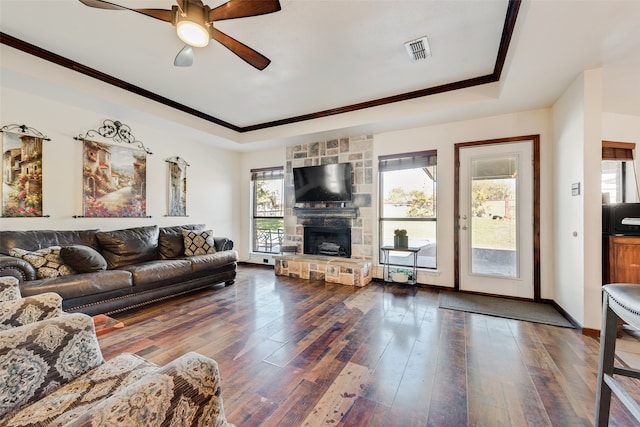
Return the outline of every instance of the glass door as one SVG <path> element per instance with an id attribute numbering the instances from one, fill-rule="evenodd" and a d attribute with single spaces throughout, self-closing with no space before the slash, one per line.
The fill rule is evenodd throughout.
<path id="1" fill-rule="evenodd" d="M 459 288 L 464 291 L 534 299 L 534 241 L 533 214 L 534 210 L 533 171 L 533 145 L 531 141 L 473 145 L 459 148 L 459 193 L 458 208 Z"/>

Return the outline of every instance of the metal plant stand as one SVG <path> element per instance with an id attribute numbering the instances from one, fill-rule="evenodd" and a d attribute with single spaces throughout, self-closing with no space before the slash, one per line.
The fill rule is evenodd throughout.
<path id="1" fill-rule="evenodd" d="M 393 246 L 383 246 L 381 248 L 383 261 L 383 278 L 385 282 L 393 282 L 414 285 L 417 283 L 417 256 L 421 248 L 417 247 L 397 248 Z M 413 257 L 413 266 L 407 268 L 411 268 L 411 273 L 405 282 L 399 282 L 391 279 L 390 254 L 391 251 L 398 252 L 409 252 Z"/>

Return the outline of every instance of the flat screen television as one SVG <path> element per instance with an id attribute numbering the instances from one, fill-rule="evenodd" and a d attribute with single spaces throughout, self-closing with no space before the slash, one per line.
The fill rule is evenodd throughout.
<path id="1" fill-rule="evenodd" d="M 327 201 L 338 202 L 351 201 L 352 196 L 351 163 L 338 163 L 317 166 L 313 166 L 294 168 L 293 173 L 296 202 L 320 202 Z"/>

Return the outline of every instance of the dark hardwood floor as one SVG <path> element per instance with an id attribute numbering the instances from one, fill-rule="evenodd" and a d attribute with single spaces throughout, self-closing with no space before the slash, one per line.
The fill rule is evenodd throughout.
<path id="1" fill-rule="evenodd" d="M 593 426 L 598 352 L 598 341 L 575 330 L 437 308 L 439 292 L 432 289 L 390 286 L 375 282 L 364 289 L 275 276 L 272 268 L 257 266 L 240 266 L 236 285 L 211 289 L 115 316 L 127 326 L 99 337 L 106 360 L 122 352 L 134 352 L 158 364 L 164 364 L 186 352 L 194 350 L 218 361 L 223 381 L 224 406 L 229 421 L 240 426 L 563 426 Z M 631 426 L 635 423 L 614 397 L 611 426 Z M 636 397 L 640 397 L 640 385 L 627 379 Z"/>

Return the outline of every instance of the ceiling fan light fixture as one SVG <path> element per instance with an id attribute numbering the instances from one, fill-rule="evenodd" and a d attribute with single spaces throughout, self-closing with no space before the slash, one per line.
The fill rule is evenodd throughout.
<path id="1" fill-rule="evenodd" d="M 186 44 L 193 47 L 203 47 L 207 46 L 211 37 L 209 25 L 206 19 L 210 9 L 208 6 L 203 6 L 201 2 L 198 3 L 189 1 L 179 2 L 180 7 L 176 6 L 172 6 L 173 17 L 172 22 L 176 27 L 178 37 Z"/>
<path id="2" fill-rule="evenodd" d="M 200 23 L 189 20 L 188 17 L 179 17 L 176 25 L 178 37 L 186 44 L 195 47 L 204 47 L 208 45 L 210 38 L 210 34 L 208 28 Z"/>

